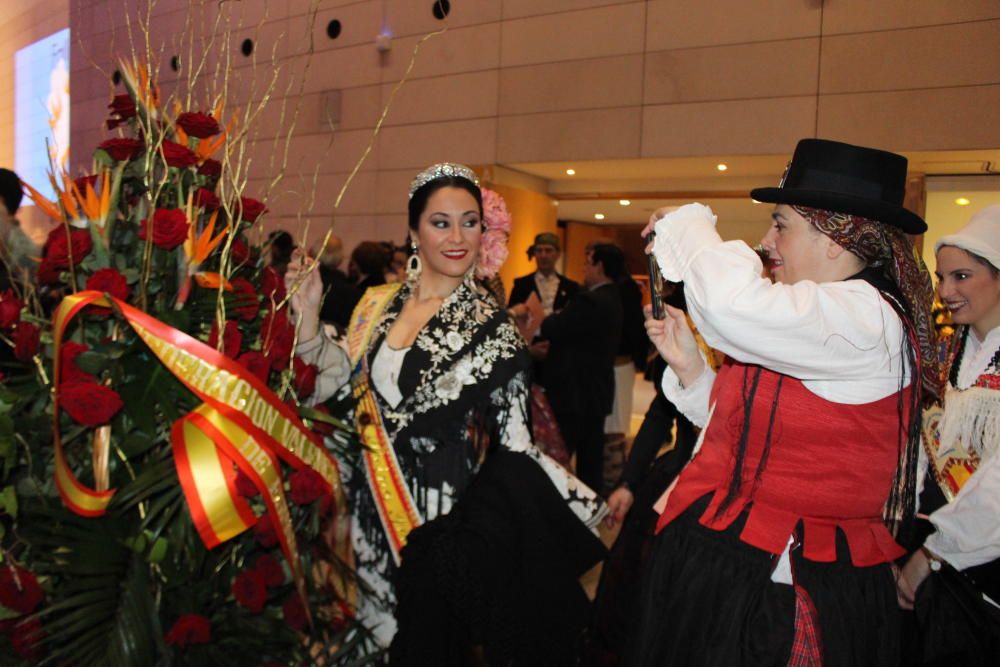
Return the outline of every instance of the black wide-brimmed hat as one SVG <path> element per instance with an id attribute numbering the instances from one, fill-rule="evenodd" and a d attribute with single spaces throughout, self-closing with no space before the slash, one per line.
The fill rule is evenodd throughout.
<path id="1" fill-rule="evenodd" d="M 903 207 L 908 159 L 900 155 L 885 151 L 821 139 L 804 139 L 799 141 L 792 158 L 778 187 L 758 188 L 751 191 L 752 199 L 763 202 L 803 206 L 856 215 L 897 227 L 910 234 L 919 234 L 926 231 L 927 225 L 918 215 Z"/>

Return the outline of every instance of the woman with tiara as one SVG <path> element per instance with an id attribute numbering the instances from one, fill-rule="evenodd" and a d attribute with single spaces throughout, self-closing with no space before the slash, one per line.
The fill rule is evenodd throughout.
<path id="1" fill-rule="evenodd" d="M 957 328 L 948 345 L 947 383 L 942 408 L 928 411 L 924 419 L 925 456 L 920 461 L 929 471 L 919 511 L 930 521 L 921 527 L 931 532 L 909 558 L 897 581 L 900 604 L 905 608 L 916 608 L 922 639 L 922 664 L 995 664 L 1000 646 L 1000 525 L 1000 293 L 1000 206 L 992 206 L 976 214 L 963 229 L 936 242 L 936 270 L 939 296 Z M 986 595 L 995 605 L 977 600 L 969 606 L 981 611 L 965 617 L 946 605 L 949 582 L 964 582 L 974 598 Z"/>
<path id="2" fill-rule="evenodd" d="M 504 310 L 475 277 L 484 235 L 483 199 L 476 174 L 466 166 L 446 163 L 433 165 L 416 176 L 410 185 L 408 214 L 410 254 L 406 282 L 370 288 L 356 307 L 344 345 L 327 336 L 317 317 L 323 289 L 317 272 L 309 270 L 301 255 L 289 266 L 286 281 L 292 294 L 291 305 L 298 322 L 298 357 L 320 369 L 314 400 L 324 401 L 343 387 L 354 395 L 354 420 L 364 447 L 358 461 L 341 466 L 352 515 L 351 535 L 360 590 L 357 614 L 381 647 L 388 647 L 397 631 L 395 585 L 400 565 L 413 550 L 403 551 L 413 530 L 449 513 L 483 468 L 487 458 L 530 462 L 530 473 L 541 473 L 552 496 L 588 539 L 607 509 L 596 495 L 533 445 L 529 421 L 530 359 L 522 338 Z M 489 641 L 480 627 L 469 629 L 468 644 L 481 646 Z"/>

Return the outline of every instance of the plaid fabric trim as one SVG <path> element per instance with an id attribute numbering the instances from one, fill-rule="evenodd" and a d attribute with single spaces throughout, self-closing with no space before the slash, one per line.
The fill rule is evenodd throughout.
<path id="1" fill-rule="evenodd" d="M 793 587 L 795 591 L 795 633 L 790 657 L 787 663 L 788 667 L 822 667 L 822 644 L 817 612 L 812 600 L 804 588 L 797 584 Z"/>

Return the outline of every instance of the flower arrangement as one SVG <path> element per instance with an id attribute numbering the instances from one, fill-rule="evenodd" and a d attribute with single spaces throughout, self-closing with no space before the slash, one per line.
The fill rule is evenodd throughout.
<path id="1" fill-rule="evenodd" d="M 222 126 L 223 101 L 208 111 L 167 110 L 147 70 L 133 63 L 121 64 L 126 93 L 113 98 L 107 127 L 121 134 L 97 146 L 94 174 L 75 179 L 64 173 L 50 174 L 57 197 L 53 202 L 25 183 L 30 198 L 57 223 L 44 246 L 36 282 L 0 292 L 0 479 L 0 651 L 28 663 L 92 665 L 337 663 L 362 658 L 367 648 L 363 630 L 351 620 L 351 571 L 346 565 L 345 508 L 329 449 L 346 458 L 355 438 L 340 418 L 347 406 L 335 402 L 309 409 L 300 404 L 314 391 L 317 369 L 292 358 L 295 341 L 282 281 L 252 247 L 248 234 L 267 212 L 266 204 L 246 196 L 226 178 L 236 118 Z M 273 437 L 266 424 L 282 426 L 285 439 Z"/>

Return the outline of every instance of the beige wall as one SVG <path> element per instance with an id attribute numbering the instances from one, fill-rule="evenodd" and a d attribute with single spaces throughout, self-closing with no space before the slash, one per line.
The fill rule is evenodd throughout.
<path id="1" fill-rule="evenodd" d="M 349 247 L 363 238 L 401 239 L 404 232 L 405 188 L 413 173 L 432 162 L 448 159 L 481 166 L 530 161 L 789 153 L 797 138 L 816 135 L 899 150 L 994 148 L 1000 146 L 1000 67 L 1000 4 L 994 0 L 795 0 L 454 0 L 446 32 L 423 43 L 407 84 L 396 97 L 381 134 L 336 215 L 335 226 Z M 377 119 L 409 63 L 413 48 L 424 35 L 445 25 L 431 17 L 431 0 L 317 0 L 211 2 L 158 0 L 152 37 L 165 94 L 173 90 L 170 55 L 188 53 L 176 44 L 193 14 L 195 34 L 210 34 L 218 10 L 230 23 L 235 38 L 227 50 L 215 42 L 212 60 L 243 80 L 233 85 L 229 102 L 246 105 L 251 81 L 265 81 L 272 52 L 283 73 L 269 109 L 257 120 L 258 143 L 247 192 L 260 195 L 283 161 L 273 138 L 298 114 L 284 181 L 269 195 L 269 226 L 301 230 L 308 220 L 312 239 L 326 229 L 334 215 L 333 199 L 369 141 Z M 9 89 L 11 45 L 51 32 L 68 13 L 74 44 L 72 59 L 74 164 L 83 169 L 89 161 L 87 150 L 108 134 L 102 127 L 114 54 L 128 52 L 127 15 L 134 22 L 146 0 L 108 0 L 41 0 L 31 4 L 31 19 L 4 20 L 0 91 Z M 245 36 L 257 41 L 257 71 L 237 51 Z M 0 160 L 7 154 L 11 133 L 9 115 L 0 116 Z M 392 33 L 392 50 L 380 55 L 373 41 L 383 28 Z M 326 36 L 327 22 L 341 20 L 342 34 L 334 41 Z M 340 117 L 331 134 L 330 113 Z"/>

